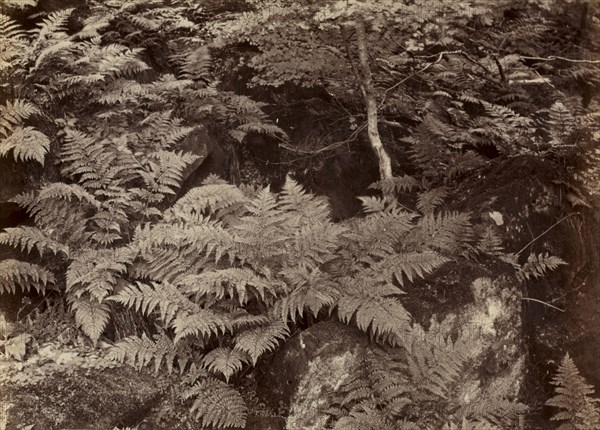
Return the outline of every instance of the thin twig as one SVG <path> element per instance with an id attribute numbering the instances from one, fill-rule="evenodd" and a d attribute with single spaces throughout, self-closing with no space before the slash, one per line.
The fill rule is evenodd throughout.
<path id="1" fill-rule="evenodd" d="M 560 60 L 575 63 L 598 64 L 600 64 L 600 60 L 587 60 L 571 59 L 564 57 L 557 56 L 541 57 L 521 56 L 522 59 L 541 61 L 553 61 Z"/>
<path id="2" fill-rule="evenodd" d="M 527 297 L 523 297 L 520 299 L 524 300 L 536 302 L 547 306 L 557 310 L 564 313 L 566 311 L 562 309 L 555 306 L 551 304 L 534 298 Z"/>
<path id="3" fill-rule="evenodd" d="M 438 54 L 438 58 L 434 61 L 430 63 L 418 71 L 413 73 L 385 90 L 383 97 L 378 107 L 379 110 L 383 105 L 387 97 L 388 93 L 404 83 L 415 76 L 425 71 L 434 65 L 440 62 L 446 54 L 455 53 L 455 51 L 443 51 Z"/>
<path id="4" fill-rule="evenodd" d="M 550 231 L 555 227 L 565 220 L 575 215 L 580 215 L 578 214 L 580 213 L 576 212 L 565 216 L 552 225 L 539 235 L 533 239 L 528 243 L 519 251 L 515 254 L 518 256 L 537 240 L 538 240 Z"/>

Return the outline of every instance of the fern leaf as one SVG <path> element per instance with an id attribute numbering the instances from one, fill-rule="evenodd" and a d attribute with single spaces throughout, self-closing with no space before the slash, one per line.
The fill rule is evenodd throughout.
<path id="1" fill-rule="evenodd" d="M 181 313 L 177 315 L 172 324 L 174 328 L 175 336 L 175 344 L 187 336 L 198 336 L 209 337 L 212 335 L 220 335 L 233 330 L 232 322 L 228 315 L 208 309 L 200 309 L 192 314 Z"/>
<path id="2" fill-rule="evenodd" d="M 339 300 L 337 307 L 339 317 L 342 322 L 349 323 L 355 317 L 357 327 L 364 332 L 368 333 L 369 331 L 376 337 L 390 334 L 394 336 L 398 339 L 404 339 L 410 328 L 409 322 L 410 317 L 407 311 L 397 299 L 390 297 L 376 296 L 372 296 L 366 293 L 362 294 L 356 293 L 351 295 L 343 295 Z"/>
<path id="3" fill-rule="evenodd" d="M 212 64 L 212 59 L 208 47 L 203 46 L 186 53 L 173 55 L 170 59 L 178 68 L 182 79 L 205 82 L 209 81 Z"/>
<path id="4" fill-rule="evenodd" d="M 449 212 L 437 214 L 430 213 L 423 216 L 418 223 L 419 230 L 415 230 L 415 241 L 428 248 L 438 249 L 442 251 L 456 252 L 462 245 L 467 243 L 473 239 L 473 231 L 469 218 L 469 214 L 457 212 Z"/>
<path id="5" fill-rule="evenodd" d="M 234 349 L 244 352 L 250 356 L 253 365 L 255 366 L 260 356 L 267 352 L 274 350 L 277 346 L 280 340 L 283 340 L 290 335 L 289 326 L 282 320 L 276 319 L 271 321 L 266 325 L 260 326 L 249 329 L 242 332 L 236 336 Z"/>
<path id="6" fill-rule="evenodd" d="M 276 125 L 274 124 L 263 122 L 249 122 L 241 125 L 237 127 L 237 131 L 238 130 L 245 133 L 250 133 L 252 132 L 266 135 L 276 137 L 287 139 L 288 137 L 285 131 Z"/>
<path id="7" fill-rule="evenodd" d="M 200 311 L 200 308 L 181 294 L 176 287 L 166 282 L 145 284 L 139 281 L 135 284 L 131 284 L 123 288 L 115 295 L 108 298 L 147 316 L 151 314 L 158 308 L 161 320 L 169 326 L 179 312 L 191 313 Z"/>
<path id="8" fill-rule="evenodd" d="M 115 248 L 111 249 L 84 249 L 80 250 L 67 269 L 66 278 L 66 291 L 79 297 L 85 292 L 89 293 L 92 297 L 101 302 L 113 292 L 119 278 L 126 272 L 134 257 L 132 251 L 128 248 Z"/>
<path id="9" fill-rule="evenodd" d="M 14 159 L 24 161 L 33 160 L 38 162 L 43 165 L 45 157 L 50 147 L 50 141 L 46 135 L 36 130 L 32 127 L 17 127 L 7 138 L 0 141 L 0 156 L 5 156 L 12 148 Z"/>
<path id="10" fill-rule="evenodd" d="M 417 208 L 421 213 L 425 214 L 432 213 L 436 207 L 443 203 L 448 195 L 448 191 L 446 187 L 440 187 L 427 191 L 423 192 L 418 195 L 417 204 Z"/>
<path id="11" fill-rule="evenodd" d="M 333 306 L 339 296 L 338 286 L 333 282 L 323 273 L 317 269 L 310 270 L 306 267 L 301 266 L 283 271 L 287 282 L 292 288 L 291 292 L 280 299 L 273 306 L 274 314 L 286 322 L 290 318 L 295 322 L 297 316 L 302 317 L 307 309 L 316 317 L 323 308 Z"/>
<path id="12" fill-rule="evenodd" d="M 75 320 L 77 324 L 82 330 L 95 344 L 106 327 L 110 318 L 110 309 L 107 303 L 99 301 L 92 297 L 88 297 L 84 296 L 80 297 L 75 297 L 71 296 L 71 308 L 75 314 Z"/>
<path id="13" fill-rule="evenodd" d="M 54 274 L 42 267 L 37 265 L 12 259 L 0 260 L 0 294 L 7 293 L 16 293 L 18 286 L 24 291 L 29 291 L 32 287 L 39 293 L 44 293 L 48 284 L 55 284 L 55 279 Z"/>
<path id="14" fill-rule="evenodd" d="M 165 151 L 160 151 L 153 155 L 157 162 L 148 161 L 148 169 L 139 173 L 148 188 L 154 193 L 169 194 L 175 194 L 175 192 L 180 186 L 183 179 L 183 173 L 187 166 L 196 161 L 199 157 L 190 153 L 181 153 Z"/>
<path id="15" fill-rule="evenodd" d="M 380 262 L 372 266 L 376 272 L 380 273 L 383 278 L 390 281 L 395 278 L 402 287 L 404 284 L 404 275 L 412 283 L 416 276 L 423 278 L 437 268 L 450 260 L 434 251 L 423 251 L 425 252 L 398 253 L 387 256 Z"/>
<path id="16" fill-rule="evenodd" d="M 138 370 L 140 370 L 154 362 L 154 372 L 156 375 L 164 364 L 169 374 L 173 372 L 174 363 L 177 363 L 178 352 L 172 341 L 163 333 L 154 336 L 154 340 L 150 339 L 143 333 L 142 337 L 132 336 L 123 339 L 116 343 L 110 350 L 107 359 L 129 364 Z M 183 370 L 180 363 L 180 371 Z"/>
<path id="17" fill-rule="evenodd" d="M 24 100 L 17 99 L 13 101 L 7 101 L 5 105 L 0 106 L 0 132 L 6 137 L 10 135 L 15 126 L 20 125 L 28 118 L 31 116 L 40 114 L 39 109 L 34 105 Z"/>
<path id="18" fill-rule="evenodd" d="M 381 190 L 384 195 L 387 195 L 402 192 L 410 192 L 414 188 L 418 187 L 418 182 L 412 177 L 408 175 L 405 175 L 401 177 L 395 177 L 374 183 L 369 188 Z"/>
<path id="19" fill-rule="evenodd" d="M 188 275 L 181 278 L 178 282 L 183 293 L 189 295 L 195 295 L 197 301 L 202 297 L 209 297 L 218 299 L 222 299 L 226 296 L 233 299 L 241 305 L 247 303 L 249 294 L 263 301 L 267 301 L 268 295 L 276 296 L 276 284 L 269 282 L 265 279 L 256 275 L 252 270 L 239 268 L 230 268 L 211 271 L 207 271 L 197 275 Z"/>
<path id="20" fill-rule="evenodd" d="M 219 347 L 209 352 L 203 357 L 202 362 L 204 367 L 211 372 L 221 374 L 225 377 L 226 383 L 236 373 L 242 369 L 244 365 L 248 360 L 247 354 L 242 351 L 223 347 Z"/>
<path id="21" fill-rule="evenodd" d="M 66 31 L 69 17 L 75 9 L 73 8 L 63 10 L 50 13 L 47 17 L 42 20 L 37 29 L 32 31 L 32 35 L 36 38 L 35 47 L 39 46 L 45 40 L 63 31 Z"/>
<path id="22" fill-rule="evenodd" d="M 0 244 L 4 244 L 27 251 L 29 253 L 35 248 L 42 257 L 46 251 L 51 251 L 55 256 L 60 252 L 69 257 L 69 247 L 51 239 L 40 229 L 33 227 L 22 226 L 24 227 L 7 228 L 2 232 L 0 232 Z"/>
<path id="23" fill-rule="evenodd" d="M 330 210 L 328 203 L 323 199 L 307 193 L 300 185 L 289 176 L 287 177 L 280 195 L 279 208 L 284 211 L 290 213 L 297 214 L 300 218 L 301 223 L 311 223 L 316 221 L 323 222 L 329 220 Z"/>
<path id="24" fill-rule="evenodd" d="M 561 410 L 550 419 L 557 421 L 565 421 L 558 427 L 561 429 L 585 430 L 600 427 L 600 409 L 597 405 L 599 401 L 592 397 L 594 390 L 592 386 L 586 383 L 585 379 L 581 376 L 575 364 L 567 353 L 559 366 L 558 373 L 554 378 L 552 384 L 556 386 L 555 390 L 556 395 L 547 401 L 546 405 L 553 406 Z"/>
<path id="25" fill-rule="evenodd" d="M 232 185 L 226 184 L 210 184 L 195 188 L 186 193 L 182 198 L 177 201 L 167 215 L 167 219 L 178 219 L 184 221 L 189 221 L 195 219 L 195 215 L 208 214 L 219 216 L 219 211 L 244 204 L 247 200 L 246 196 L 242 193 L 240 189 Z"/>
<path id="26" fill-rule="evenodd" d="M 532 278 L 538 278 L 544 276 L 549 271 L 556 270 L 559 266 L 567 264 L 566 262 L 558 257 L 547 254 L 549 253 L 536 255 L 532 253 L 528 258 L 526 263 L 517 271 L 516 277 L 523 282 Z"/>
<path id="27" fill-rule="evenodd" d="M 201 423 L 203 427 L 213 426 L 217 428 L 245 427 L 247 414 L 247 409 L 243 399 L 239 392 L 224 382 L 213 378 L 209 377 L 197 383 L 182 395 L 184 399 L 194 399 L 191 411 Z"/>
<path id="28" fill-rule="evenodd" d="M 374 213 L 383 212 L 387 206 L 387 202 L 385 198 L 377 197 L 365 196 L 367 197 L 359 197 L 360 202 L 361 200 L 363 212 L 366 214 L 370 214 Z"/>

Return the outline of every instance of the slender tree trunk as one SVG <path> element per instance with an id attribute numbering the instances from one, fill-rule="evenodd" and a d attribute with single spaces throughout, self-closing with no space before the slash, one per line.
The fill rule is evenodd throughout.
<path id="1" fill-rule="evenodd" d="M 378 158 L 380 176 L 380 180 L 390 179 L 392 175 L 391 161 L 389 156 L 382 143 L 378 128 L 378 122 L 377 105 L 373 88 L 372 77 L 368 56 L 364 21 L 357 18 L 354 24 L 356 34 L 360 67 L 362 76 L 361 86 L 363 90 L 364 100 L 367 112 L 367 120 L 369 141 Z"/>

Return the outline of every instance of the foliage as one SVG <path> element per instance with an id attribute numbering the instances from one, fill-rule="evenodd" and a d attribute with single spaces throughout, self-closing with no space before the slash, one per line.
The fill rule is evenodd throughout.
<path id="1" fill-rule="evenodd" d="M 529 102 L 531 81 L 540 77 L 525 57 L 543 55 L 533 42 L 517 41 L 514 26 L 493 26 L 500 17 L 483 2 L 345 2 L 293 2 L 286 0 L 254 0 L 204 8 L 182 1 L 95 2 L 77 28 L 68 23 L 78 19 L 73 10 L 55 11 L 41 18 L 33 31 L 25 31 L 14 19 L 0 14 L 0 73 L 9 83 L 1 89 L 0 155 L 43 164 L 50 151 L 59 172 L 37 188 L 12 198 L 31 216 L 33 225 L 4 229 L 0 241 L 29 255 L 0 262 L 0 293 L 52 289 L 64 297 L 77 324 L 95 345 L 124 310 L 137 313 L 148 325 L 133 328 L 111 348 L 109 359 L 187 378 L 182 396 L 203 426 L 244 426 L 247 410 L 234 384 L 241 373 L 278 347 L 300 325 L 328 314 L 369 334 L 387 350 L 374 349 L 342 392 L 332 425 L 336 428 L 409 428 L 419 425 L 448 428 L 492 428 L 505 425 L 522 407 L 508 400 L 502 390 L 482 396 L 485 401 L 459 405 L 453 391 L 469 358 L 469 341 L 420 329 L 401 302 L 402 288 L 461 258 L 499 257 L 513 264 L 521 281 L 539 277 L 565 263 L 555 256 L 534 253 L 521 265 L 516 254 L 504 254 L 494 230 L 475 227 L 469 214 L 445 209 L 457 179 L 484 166 L 491 158 L 530 155 L 565 158 L 582 146 L 578 132 L 592 123 L 562 92 L 542 108 Z M 208 155 L 195 136 L 208 129 L 225 144 L 236 148 L 261 134 L 297 151 L 287 132 L 266 114 L 267 105 L 249 96 L 263 92 L 286 107 L 286 90 L 302 87 L 310 94 L 326 94 L 328 119 L 333 108 L 352 132 L 346 143 L 357 138 L 364 115 L 359 99 L 361 79 L 355 75 L 356 51 L 349 23 L 359 18 L 367 25 L 380 127 L 390 127 L 386 144 L 408 154 L 415 171 L 373 185 L 382 195 L 361 197 L 365 217 L 337 224 L 331 220 L 329 205 L 288 177 L 280 190 L 236 186 L 211 176 L 200 186 L 181 193 L 183 183 Z M 543 85 L 567 73 L 593 84 L 589 71 L 545 67 Z M 243 94 L 220 81 L 252 70 Z M 527 29 L 533 41 L 541 41 L 553 22 Z M 22 358 L 23 339 L 9 338 L 9 354 Z M 481 32 L 481 49 L 471 46 L 473 31 Z"/>
<path id="2" fill-rule="evenodd" d="M 587 384 L 585 380 L 580 374 L 575 364 L 567 352 L 558 369 L 557 374 L 553 379 L 552 383 L 555 387 L 556 395 L 549 399 L 545 404 L 560 409 L 551 419 L 555 421 L 561 421 L 558 429 L 572 429 L 579 430 L 597 428 L 600 424 L 600 409 L 597 405 L 598 399 L 593 398 L 594 391 L 593 387 Z"/>
<path id="3" fill-rule="evenodd" d="M 457 396 L 464 369 L 476 353 L 472 350 L 472 341 L 467 334 L 460 333 L 454 337 L 450 334 L 447 322 L 433 324 L 427 332 L 416 323 L 412 328 L 403 349 L 370 349 L 356 365 L 350 380 L 344 383 L 336 395 L 336 399 L 328 412 L 331 416 L 331 429 L 363 429 L 370 428 L 393 429 L 428 428 L 456 428 L 461 425 L 466 428 L 508 428 L 514 426 L 516 418 L 526 410 L 525 406 L 510 398 L 510 386 L 498 387 L 494 393 L 487 393 L 483 396 L 473 396 L 469 402 L 465 402 Z"/>

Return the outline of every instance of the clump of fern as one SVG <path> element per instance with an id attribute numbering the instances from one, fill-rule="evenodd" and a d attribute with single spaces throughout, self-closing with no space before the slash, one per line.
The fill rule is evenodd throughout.
<path id="1" fill-rule="evenodd" d="M 599 400 L 593 397 L 594 391 L 593 387 L 586 383 L 585 379 L 581 376 L 575 364 L 569 354 L 566 354 L 562 361 L 552 382 L 555 387 L 555 395 L 546 402 L 546 405 L 559 409 L 559 412 L 552 416 L 551 421 L 562 421 L 558 428 L 562 430 L 586 430 L 596 428 L 600 428 L 600 409 L 598 405 Z"/>
<path id="2" fill-rule="evenodd" d="M 461 332 L 451 335 L 448 322 L 444 320 L 441 324 L 435 323 L 427 331 L 417 324 L 413 325 L 402 347 L 388 349 L 373 347 L 358 361 L 350 379 L 340 387 L 328 411 L 330 415 L 330 429 L 396 429 L 419 428 L 478 428 L 495 429 L 508 428 L 516 425 L 518 416 L 526 411 L 526 407 L 516 401 L 508 386 L 499 386 L 478 396 L 471 396 L 465 401 L 459 394 L 459 387 L 463 379 L 464 371 L 474 358 L 472 346 L 473 338 Z"/>

